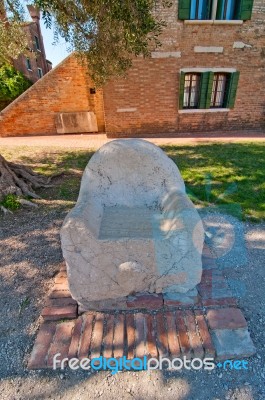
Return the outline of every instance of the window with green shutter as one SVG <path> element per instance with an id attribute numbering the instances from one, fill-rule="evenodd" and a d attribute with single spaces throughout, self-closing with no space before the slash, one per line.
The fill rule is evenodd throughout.
<path id="1" fill-rule="evenodd" d="M 254 0 L 241 0 L 237 11 L 237 19 L 245 21 L 245 20 L 249 20 L 251 19 L 253 6 Z"/>
<path id="2" fill-rule="evenodd" d="M 189 73 L 183 74 L 183 72 L 181 73 L 180 82 L 179 103 L 182 109 L 195 109 L 199 108 L 200 90 L 201 74 L 199 73 Z"/>
<path id="3" fill-rule="evenodd" d="M 228 108 L 234 108 L 237 90 L 240 72 L 238 71 L 235 72 L 230 74 L 229 79 L 227 90 L 227 95 L 225 100 L 225 104 L 224 106 Z"/>
<path id="4" fill-rule="evenodd" d="M 199 107 L 200 109 L 204 109 L 209 108 L 211 96 L 211 91 L 213 80 L 213 74 L 211 71 L 207 71 L 207 72 L 202 73 L 201 85 L 200 90 L 200 96 Z"/>
<path id="5" fill-rule="evenodd" d="M 178 18 L 182 20 L 186 20 L 190 19 L 190 18 L 191 0 L 179 0 L 178 5 Z"/>
<path id="6" fill-rule="evenodd" d="M 180 77 L 179 94 L 179 109 L 183 109 L 184 93 L 185 77 L 185 73 L 183 72 L 180 73 Z"/>
<path id="7" fill-rule="evenodd" d="M 196 72 L 186 72 L 188 73 L 181 72 L 180 76 L 179 99 L 179 109 L 198 109 L 221 108 L 233 108 L 235 103 L 237 89 L 239 77 L 239 72 L 237 71 L 233 73 L 219 72 L 207 71 L 202 73 Z"/>
<path id="8" fill-rule="evenodd" d="M 213 0 L 179 0 L 178 5 L 178 18 L 182 20 L 207 20 L 211 19 L 224 20 L 246 20 L 251 19 L 252 10 L 253 6 L 253 0 L 217 0 L 217 4 L 216 15 L 212 15 L 213 12 L 215 14 L 213 3 Z"/>

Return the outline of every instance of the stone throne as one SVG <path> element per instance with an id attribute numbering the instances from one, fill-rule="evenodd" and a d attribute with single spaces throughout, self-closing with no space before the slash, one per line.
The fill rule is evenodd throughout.
<path id="1" fill-rule="evenodd" d="M 94 309 L 126 309 L 126 297 L 141 293 L 162 293 L 169 295 L 189 293 L 200 281 L 202 269 L 201 256 L 204 238 L 203 226 L 198 213 L 186 194 L 184 182 L 176 165 L 160 148 L 146 141 L 138 139 L 123 139 L 113 141 L 104 145 L 93 155 L 83 174 L 79 196 L 76 205 L 66 218 L 61 231 L 61 236 L 63 255 L 66 261 L 69 286 L 73 298 L 77 300 L 82 311 Z"/>

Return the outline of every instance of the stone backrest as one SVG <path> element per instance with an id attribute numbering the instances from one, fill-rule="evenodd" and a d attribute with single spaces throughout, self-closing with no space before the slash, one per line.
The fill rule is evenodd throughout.
<path id="1" fill-rule="evenodd" d="M 185 185 L 177 167 L 173 161 L 168 158 L 160 148 L 146 141 L 138 139 L 114 140 L 113 141 L 101 147 L 99 151 L 95 153 L 89 162 L 86 168 L 82 179 L 79 197 L 77 203 L 86 209 L 86 218 L 91 229 L 97 237 L 99 234 L 99 228 L 104 211 L 113 207 L 118 207 L 124 210 L 120 212 L 126 213 L 126 207 L 129 215 L 131 208 L 147 208 L 151 210 L 162 210 L 162 203 L 171 191 L 176 191 L 185 194 Z"/>

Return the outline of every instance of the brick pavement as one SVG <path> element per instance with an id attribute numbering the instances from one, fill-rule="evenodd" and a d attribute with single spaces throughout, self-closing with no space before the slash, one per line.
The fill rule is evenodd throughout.
<path id="1" fill-rule="evenodd" d="M 107 358 L 125 356 L 129 359 L 146 356 L 151 357 L 167 356 L 171 358 L 185 356 L 191 358 L 215 357 L 217 359 L 238 358 L 253 355 L 255 349 L 248 332 L 246 320 L 237 305 L 237 300 L 234 296 L 223 271 L 218 270 L 212 258 L 202 257 L 204 266 L 201 283 L 197 286 L 198 294 L 189 301 L 169 300 L 162 295 L 143 294 L 128 299 L 126 309 L 119 311 L 108 310 L 90 311 L 78 315 L 78 305 L 72 298 L 68 287 L 67 276 L 64 263 L 55 278 L 54 285 L 46 301 L 42 314 L 42 322 L 28 364 L 28 369 L 52 368 L 53 356 L 57 353 L 61 353 L 61 358 L 96 358 L 101 355 Z"/>

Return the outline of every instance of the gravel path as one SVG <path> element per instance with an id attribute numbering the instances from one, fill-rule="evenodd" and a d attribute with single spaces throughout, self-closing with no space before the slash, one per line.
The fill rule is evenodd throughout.
<path id="1" fill-rule="evenodd" d="M 0 146 L 11 147 L 19 147 L 23 146 L 32 147 L 53 147 L 64 148 L 68 147 L 72 149 L 77 148 L 88 149 L 98 149 L 104 144 L 112 140 L 107 138 L 105 134 L 99 133 L 101 134 L 84 134 L 62 135 L 42 136 L 8 137 L 0 137 Z M 265 133 L 256 134 L 251 132 L 244 135 L 240 134 L 236 135 L 230 134 L 219 134 L 215 136 L 212 134 L 183 135 L 183 137 L 157 137 L 156 134 L 154 138 L 150 135 L 144 139 L 153 143 L 159 146 L 166 145 L 174 145 L 193 144 L 219 142 L 226 142 L 230 143 L 243 142 L 265 142 Z"/>
<path id="2" fill-rule="evenodd" d="M 0 399 L 7 400 L 56 399 L 72 400 L 83 399 L 138 399 L 211 400 L 233 399 L 239 400 L 265 399 L 265 368 L 264 364 L 265 354 L 265 336 L 264 332 L 265 310 L 264 290 L 265 242 L 265 224 L 245 224 L 244 228 L 248 251 L 248 261 L 246 267 L 238 266 L 231 269 L 229 278 L 242 280 L 246 287 L 246 293 L 239 302 L 248 322 L 252 337 L 257 349 L 257 354 L 249 360 L 249 369 L 245 371 L 233 371 L 193 372 L 187 371 L 175 373 L 166 372 L 130 372 L 114 375 L 104 372 L 90 375 L 86 372 L 79 372 L 27 371 L 26 362 L 33 345 L 39 322 L 39 316 L 50 286 L 62 260 L 59 238 L 59 230 L 66 212 L 61 210 L 48 210 L 42 206 L 36 211 L 23 210 L 6 217 L 0 216 L 0 277 L 1 281 L 0 312 Z"/>

